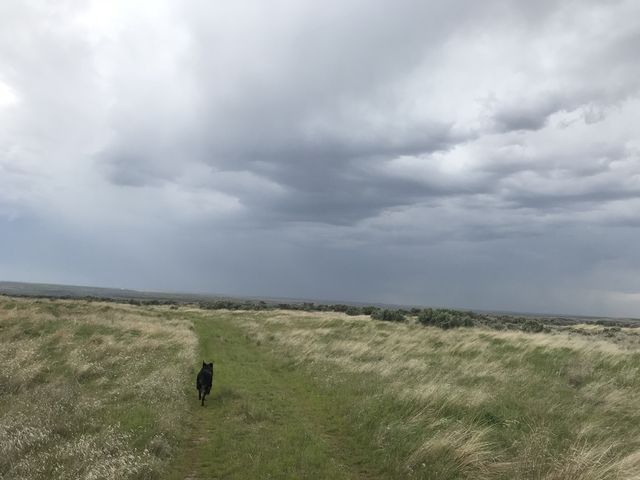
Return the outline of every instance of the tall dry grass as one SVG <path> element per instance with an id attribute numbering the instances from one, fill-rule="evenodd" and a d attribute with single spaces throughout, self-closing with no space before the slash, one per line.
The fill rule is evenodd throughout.
<path id="1" fill-rule="evenodd" d="M 184 391 L 184 383 L 193 365 L 197 343 L 190 321 L 162 316 L 162 312 L 117 305 L 76 301 L 29 300 L 0 297 L 0 445 L 0 479 L 115 479 L 156 478 L 173 453 L 186 409 Z"/>
<path id="2" fill-rule="evenodd" d="M 640 478 L 640 409 L 636 407 L 640 394 L 640 355 L 635 331 L 623 330 L 610 337 L 561 331 L 534 334 L 474 328 L 445 331 L 410 323 L 395 324 L 332 313 L 277 312 L 229 313 L 257 341 L 290 358 L 301 368 L 307 369 L 336 399 L 348 398 L 351 412 L 346 415 L 353 435 L 379 452 L 388 471 L 395 477 L 443 479 L 554 479 L 595 480 Z"/>

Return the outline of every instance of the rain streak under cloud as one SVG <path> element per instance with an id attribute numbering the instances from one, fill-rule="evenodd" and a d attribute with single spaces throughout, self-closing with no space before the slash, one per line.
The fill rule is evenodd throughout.
<path id="1" fill-rule="evenodd" d="M 640 316 L 640 4 L 636 1 L 531 2 L 516 0 L 426 2 L 420 1 L 237 1 L 59 2 L 7 0 L 0 5 L 0 279 L 200 292 L 381 302 L 525 311 Z"/>

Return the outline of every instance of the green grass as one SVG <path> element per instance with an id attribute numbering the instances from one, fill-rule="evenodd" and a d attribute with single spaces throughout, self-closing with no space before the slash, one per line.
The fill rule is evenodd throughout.
<path id="1" fill-rule="evenodd" d="M 227 479 L 266 478 L 314 479 L 319 478 L 345 479 L 375 477 L 364 457 L 358 457 L 358 452 L 353 450 L 353 442 L 340 431 L 340 423 L 335 416 L 336 412 L 326 392 L 319 391 L 316 384 L 305 372 L 301 371 L 284 355 L 275 354 L 246 335 L 231 318 L 223 314 L 196 317 L 195 324 L 200 341 L 200 352 L 203 360 L 215 360 L 214 389 L 204 408 L 197 403 L 195 385 L 189 393 L 193 398 L 191 413 L 191 439 L 169 478 L 223 478 Z"/>
<path id="2" fill-rule="evenodd" d="M 98 478 L 188 480 L 221 479 L 464 479 L 615 480 L 640 478 L 640 414 L 636 400 L 640 391 L 639 332 L 625 329 L 612 333 L 592 329 L 584 336 L 579 327 L 536 334 L 478 328 L 447 330 L 410 323 L 390 323 L 336 313 L 277 311 L 206 311 L 193 308 L 142 307 L 74 301 L 0 299 L 0 479 Z M 201 360 L 215 362 L 214 387 L 205 407 L 199 405 L 194 383 Z"/>
<path id="3" fill-rule="evenodd" d="M 366 476 L 437 479 L 479 478 L 600 479 L 636 478 L 640 471 L 640 440 L 637 435 L 640 416 L 633 399 L 640 390 L 640 364 L 636 350 L 636 332 L 628 331 L 615 339 L 564 334 L 532 334 L 475 329 L 448 331 L 408 324 L 391 324 L 337 314 L 303 314 L 291 312 L 216 312 L 197 325 L 204 351 L 229 356 L 219 368 L 234 372 L 223 384 L 238 394 L 237 405 L 272 412 L 283 408 L 265 394 L 272 387 L 284 392 L 289 402 L 307 407 L 283 418 L 271 414 L 262 419 L 259 430 L 278 437 L 311 417 L 322 440 L 313 441 L 330 458 L 339 459 L 351 478 Z M 254 465 L 240 453 L 250 467 L 229 474 L 228 478 L 268 478 L 322 478 L 319 472 L 287 471 L 283 466 L 297 463 L 287 453 L 266 448 L 267 456 Z M 230 433 L 237 452 L 259 448 L 244 430 L 255 431 L 240 409 L 230 417 L 215 413 L 216 432 Z M 223 445 L 205 445 L 205 451 L 224 451 Z M 236 407 L 222 403 L 224 415 Z M 261 381 L 248 379 L 258 371 Z M 260 465 L 279 465 L 262 471 Z M 225 341 L 216 341 L 215 330 Z"/>
<path id="4" fill-rule="evenodd" d="M 159 477 L 177 444 L 186 411 L 186 401 L 182 387 L 194 361 L 196 339 L 188 321 L 180 320 L 170 326 L 157 313 L 120 306 L 105 308 L 101 305 L 84 302 L 19 300 L 11 301 L 0 300 L 0 342 L 0 479 L 31 479 L 36 480 L 74 478 L 97 479 L 153 479 Z"/>

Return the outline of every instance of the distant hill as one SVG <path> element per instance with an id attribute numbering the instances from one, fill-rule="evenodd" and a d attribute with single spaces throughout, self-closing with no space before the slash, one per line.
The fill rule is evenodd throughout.
<path id="1" fill-rule="evenodd" d="M 336 301 L 279 297 L 237 296 L 218 294 L 205 294 L 149 291 L 86 286 L 0 281 L 0 294 L 15 296 L 78 299 L 86 298 L 119 301 L 130 301 L 180 303 L 203 303 L 225 301 L 234 302 L 265 303 L 271 306 L 283 305 L 298 306 L 306 304 L 314 304 L 318 306 L 335 305 L 361 307 L 368 306 L 395 309 L 427 308 L 423 305 L 407 305 L 376 303 L 372 302 Z M 626 324 L 636 326 L 639 320 L 632 318 L 625 318 L 559 314 L 546 314 L 522 312 L 477 310 L 456 308 L 460 311 L 472 311 L 476 313 L 490 316 L 527 317 L 542 319 L 546 323 L 550 320 L 557 319 L 560 323 L 595 322 L 601 321 Z"/>
<path id="2" fill-rule="evenodd" d="M 140 291 L 136 290 L 85 286 L 14 282 L 0 281 L 0 293 L 8 295 L 19 296 L 65 298 L 83 298 L 90 297 L 129 300 L 172 300 L 185 302 L 213 298 L 225 298 L 221 296 L 190 294 Z"/>

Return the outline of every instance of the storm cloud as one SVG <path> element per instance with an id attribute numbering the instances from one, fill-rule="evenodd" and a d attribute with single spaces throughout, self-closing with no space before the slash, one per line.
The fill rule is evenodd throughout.
<path id="1" fill-rule="evenodd" d="M 640 24 L 640 4 L 634 1 L 532 2 L 509 0 L 431 2 L 343 1 L 312 2 L 243 0 L 236 2 L 175 1 L 123 2 L 9 2 L 0 4 L 0 279 L 73 283 L 136 288 L 550 312 L 640 316 L 640 152 Z"/>

